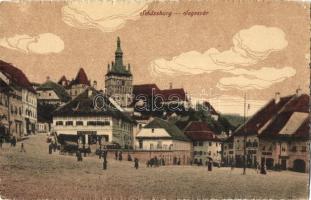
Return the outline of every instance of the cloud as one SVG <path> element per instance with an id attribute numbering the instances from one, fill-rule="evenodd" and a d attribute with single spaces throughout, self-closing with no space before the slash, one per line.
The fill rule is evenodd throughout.
<path id="1" fill-rule="evenodd" d="M 139 13 L 143 10 L 147 8 L 147 1 L 141 1 L 143 2 L 136 1 L 132 2 L 126 1 L 105 1 L 83 2 L 79 2 L 75 1 L 70 3 L 62 8 L 62 16 L 63 20 L 67 25 L 81 29 L 88 29 L 97 28 L 104 32 L 112 32 L 119 29 L 123 27 L 128 20 L 136 20 L 140 17 Z"/>
<path id="2" fill-rule="evenodd" d="M 236 76 L 221 78 L 218 84 L 218 88 L 225 89 L 231 88 L 244 89 L 263 89 L 268 87 L 277 82 L 283 81 L 286 78 L 293 76 L 296 72 L 292 67 L 286 67 L 281 69 L 277 68 L 271 68 L 264 67 L 258 70 L 247 69 L 267 58 L 272 52 L 279 51 L 287 47 L 288 43 L 285 37 L 285 33 L 280 29 L 276 27 L 269 27 L 256 25 L 246 29 L 241 30 L 233 36 L 233 46 L 229 49 L 221 52 L 214 48 L 212 48 L 202 53 L 195 51 L 186 52 L 174 57 L 169 60 L 161 58 L 151 61 L 149 68 L 153 76 L 159 76 L 166 75 L 170 76 L 187 75 L 196 75 L 204 73 L 209 73 L 217 71 L 230 73 Z M 236 83 L 237 81 L 241 81 L 241 83 Z"/>
<path id="3" fill-rule="evenodd" d="M 221 78 L 218 82 L 216 87 L 222 90 L 226 90 L 233 89 L 233 88 L 242 90 L 257 89 L 264 89 L 270 87 L 272 84 L 284 81 L 286 79 L 295 75 L 296 74 L 296 70 L 290 67 L 278 68 L 272 68 L 264 67 L 258 70 L 249 70 L 238 68 L 231 71 L 229 72 L 231 73 L 239 76 L 225 77 Z"/>
<path id="4" fill-rule="evenodd" d="M 0 46 L 10 49 L 19 51 L 25 53 L 47 54 L 53 53 L 57 53 L 61 52 L 64 48 L 64 43 L 60 37 L 51 33 L 44 33 L 36 36 L 22 35 L 16 35 L 12 37 L 8 38 L 4 38 L 0 39 Z"/>
<path id="5" fill-rule="evenodd" d="M 151 73 L 155 75 L 163 74 L 175 76 L 178 75 L 195 75 L 203 73 L 210 73 L 217 70 L 228 70 L 233 69 L 233 67 L 221 65 L 216 64 L 211 57 L 211 55 L 220 53 L 217 49 L 212 48 L 203 53 L 200 53 L 196 51 L 192 51 L 180 54 L 180 55 L 172 58 L 172 60 L 167 60 L 162 58 L 152 61 L 150 65 Z"/>

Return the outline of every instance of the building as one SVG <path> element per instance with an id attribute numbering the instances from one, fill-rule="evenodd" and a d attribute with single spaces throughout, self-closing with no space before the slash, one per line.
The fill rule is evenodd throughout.
<path id="1" fill-rule="evenodd" d="M 121 107 L 125 107 L 129 106 L 132 102 L 132 95 L 133 87 L 132 85 L 133 79 L 131 71 L 130 64 L 129 63 L 127 68 L 123 63 L 123 53 L 121 47 L 121 42 L 119 37 L 118 36 L 117 43 L 117 48 L 115 52 L 115 61 L 111 63 L 111 67 L 109 63 L 108 66 L 108 70 L 106 75 L 105 76 L 105 90 L 106 94 L 114 99 Z"/>
<path id="2" fill-rule="evenodd" d="M 12 90 L 9 94 L 8 104 L 9 106 L 9 112 L 8 118 L 9 122 L 9 126 L 8 128 L 11 136 L 15 136 L 18 139 L 22 138 L 26 134 L 31 134 L 36 132 L 37 114 L 37 102 L 36 93 L 30 82 L 22 71 L 11 64 L 0 60 L 0 71 L 9 81 L 9 85 Z"/>
<path id="3" fill-rule="evenodd" d="M 163 157 L 166 163 L 171 164 L 175 164 L 179 159 L 181 164 L 189 164 L 191 159 L 191 141 L 185 136 L 181 130 L 177 128 L 174 124 L 170 123 L 169 122 L 159 118 L 155 118 L 142 128 L 139 132 L 136 137 L 136 151 L 139 152 L 141 151 L 145 153 L 145 158 L 151 155 L 156 156 L 159 158 Z"/>
<path id="4" fill-rule="evenodd" d="M 0 138 L 4 138 L 9 139 L 10 135 L 9 134 L 9 123 L 8 119 L 9 113 L 9 94 L 11 91 L 12 90 L 9 85 L 9 79 L 7 79 L 0 71 Z"/>
<path id="5" fill-rule="evenodd" d="M 267 169 L 292 169 L 298 171 L 306 171 L 309 167 L 309 150 L 308 146 L 309 138 L 309 129 L 308 124 L 309 112 L 308 108 L 309 102 L 309 96 L 305 94 L 301 94 L 297 89 L 296 94 L 283 97 L 280 97 L 279 93 L 262 108 L 249 119 L 234 132 L 232 137 L 229 138 L 226 145 L 227 149 L 225 149 L 226 155 L 225 161 L 230 162 L 231 158 L 234 157 L 234 164 L 239 167 L 244 166 L 244 157 L 245 155 L 247 167 L 254 167 L 258 164 L 262 165 L 266 165 Z M 244 149 L 246 153 L 244 155 Z"/>
<path id="6" fill-rule="evenodd" d="M 22 98 L 23 108 L 22 115 L 23 119 L 24 135 L 34 134 L 36 133 L 37 121 L 37 95 L 35 91 L 34 90 L 30 90 L 23 88 L 22 91 Z"/>
<path id="7" fill-rule="evenodd" d="M 47 80 L 46 82 L 38 86 L 36 90 L 37 92 L 38 104 L 50 104 L 59 106 L 67 102 L 71 99 L 70 95 L 68 94 L 65 88 L 61 85 L 50 80 Z"/>
<path id="8" fill-rule="evenodd" d="M 71 97 L 72 98 L 74 98 L 80 94 L 89 86 L 90 86 L 90 81 L 89 81 L 87 76 L 83 68 L 80 68 L 75 78 L 71 81 L 70 82 L 67 87 L 66 86 L 67 91 Z M 66 79 L 62 79 L 60 80 L 62 84 L 66 85 L 65 80 Z"/>
<path id="9" fill-rule="evenodd" d="M 216 135 L 209 127 L 207 123 L 198 121 L 193 121 L 188 124 L 184 130 L 184 134 L 191 140 L 193 145 L 192 144 L 193 160 L 194 164 L 200 164 L 200 165 L 204 164 L 204 165 L 209 161 L 211 161 L 220 165 L 221 161 L 221 149 L 222 151 L 221 145 L 222 147 L 221 141 Z"/>
<path id="10" fill-rule="evenodd" d="M 37 104 L 38 115 L 37 119 L 38 119 L 37 129 L 39 133 L 44 133 L 49 132 L 51 128 L 52 118 L 52 112 L 61 105 L 62 105 L 67 102 L 71 99 L 71 97 L 63 86 L 52 81 L 48 79 L 45 83 L 38 85 L 36 90 L 37 94 L 38 103 Z"/>
<path id="11" fill-rule="evenodd" d="M 297 94 L 291 98 L 291 100 L 284 106 L 280 112 L 269 121 L 262 132 L 259 136 L 260 141 L 259 161 L 262 164 L 266 164 L 268 168 L 275 168 L 284 170 L 289 169 L 300 172 L 309 172 L 310 151 L 309 144 L 309 95 L 303 94 Z"/>
<path id="12" fill-rule="evenodd" d="M 70 82 L 70 80 L 69 82 L 64 74 L 57 83 L 65 88 L 67 88 Z"/>
<path id="13" fill-rule="evenodd" d="M 258 161 L 259 152 L 258 151 L 259 143 L 259 139 L 258 137 L 261 133 L 266 124 L 282 109 L 285 104 L 289 102 L 294 95 L 284 97 L 280 97 L 280 93 L 276 93 L 275 98 L 271 100 L 263 107 L 258 111 L 243 124 L 234 131 L 233 136 L 233 148 L 235 160 L 235 165 L 238 167 L 244 167 L 244 141 L 246 145 L 247 166 L 251 167 L 255 167 Z"/>
<path id="14" fill-rule="evenodd" d="M 116 144 L 120 147 L 125 149 L 132 148 L 133 138 L 133 129 L 134 121 L 128 117 L 114 106 L 107 97 L 103 95 L 91 87 L 88 87 L 80 94 L 75 98 L 58 108 L 53 114 L 53 128 L 59 136 L 62 135 L 66 138 L 82 145 L 103 144 Z"/>

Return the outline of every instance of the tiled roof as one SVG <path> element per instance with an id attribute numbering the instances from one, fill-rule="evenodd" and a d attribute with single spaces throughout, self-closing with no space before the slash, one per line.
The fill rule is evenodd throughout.
<path id="1" fill-rule="evenodd" d="M 282 108 L 282 110 L 273 117 L 266 126 L 260 135 L 260 137 L 279 138 L 291 137 L 295 137 L 308 138 L 309 136 L 309 129 L 308 125 L 309 117 L 309 95 L 303 94 L 299 96 L 293 96 L 289 102 Z"/>
<path id="2" fill-rule="evenodd" d="M 190 122 L 184 130 L 184 134 L 188 137 L 193 141 L 220 141 L 218 137 L 215 134 L 209 127 L 207 123 L 196 121 L 192 121 L 194 122 Z"/>
<path id="3" fill-rule="evenodd" d="M 172 137 L 172 139 L 184 141 L 189 141 L 189 140 L 183 133 L 180 129 L 173 124 L 165 120 L 158 118 L 154 118 L 152 121 L 145 126 L 144 127 L 145 129 L 156 128 L 162 128 L 166 130 L 168 134 Z"/>
<path id="4" fill-rule="evenodd" d="M 69 85 L 71 86 L 73 85 L 82 84 L 90 86 L 90 83 L 86 74 L 83 68 L 80 68 L 76 76 L 76 78 L 72 81 L 71 81 Z"/>
<path id="5" fill-rule="evenodd" d="M 91 87 L 89 87 L 86 89 L 80 94 L 75 98 L 70 101 L 64 105 L 55 110 L 56 111 L 52 114 L 55 116 L 111 116 L 118 119 L 122 119 L 129 122 L 134 122 L 132 119 L 120 111 L 114 106 L 113 105 L 106 96 L 101 96 L 104 98 L 99 98 L 103 100 L 104 101 L 100 101 L 99 100 L 98 105 L 103 104 L 105 109 L 100 109 L 95 107 L 94 102 L 94 100 L 95 96 L 100 94 L 98 91 Z"/>
<path id="6" fill-rule="evenodd" d="M 245 122 L 247 123 L 241 125 L 234 133 L 235 136 L 240 135 L 244 135 L 244 131 L 248 135 L 255 135 L 259 134 L 259 130 L 263 128 L 269 121 L 274 116 L 282 109 L 285 104 L 289 102 L 294 95 L 290 95 L 292 96 L 281 97 L 279 102 L 275 102 L 274 98 L 271 100 L 262 108 L 249 119 Z"/>
<path id="7" fill-rule="evenodd" d="M 153 89 L 156 94 L 161 90 L 157 87 L 157 85 L 155 84 L 144 84 L 140 85 L 134 85 L 133 88 L 133 93 L 135 96 L 142 95 L 150 96 L 152 95 L 152 91 Z"/>
<path id="8" fill-rule="evenodd" d="M 12 64 L 4 62 L 5 61 L 0 60 L 0 71 L 6 75 L 13 83 L 31 92 L 36 93 L 34 89 L 28 79 L 23 72 L 19 69 L 13 66 Z"/>
<path id="9" fill-rule="evenodd" d="M 66 102 L 70 100 L 71 98 L 70 96 L 63 87 L 63 86 L 60 85 L 52 81 L 49 80 L 39 86 L 37 89 L 37 91 L 52 90 L 55 92 L 60 99 L 61 101 Z"/>
<path id="10" fill-rule="evenodd" d="M 176 100 L 177 98 L 182 101 L 185 101 L 186 99 L 186 94 L 183 88 L 179 88 L 175 89 L 168 89 L 162 90 L 161 89 L 160 94 L 162 94 L 165 100 L 165 101 L 169 101 Z"/>
<path id="11" fill-rule="evenodd" d="M 61 85 L 62 85 L 63 82 L 65 82 L 65 85 L 63 86 L 68 86 L 68 82 L 69 82 L 65 76 L 64 74 L 57 83 Z"/>

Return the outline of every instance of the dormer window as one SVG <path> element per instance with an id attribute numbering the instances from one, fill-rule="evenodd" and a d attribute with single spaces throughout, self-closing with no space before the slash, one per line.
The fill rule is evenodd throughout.
<path id="1" fill-rule="evenodd" d="M 154 133 L 154 128 L 151 129 L 152 133 Z"/>

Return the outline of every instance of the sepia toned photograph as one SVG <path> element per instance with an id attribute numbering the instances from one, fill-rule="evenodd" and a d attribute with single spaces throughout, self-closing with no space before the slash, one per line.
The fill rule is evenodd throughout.
<path id="1" fill-rule="evenodd" d="M 218 199 L 309 199 L 310 143 L 310 40 L 310 2 L 305 1 L 257 0 L 208 0 L 204 1 L 164 0 L 12 1 L 0 1 L 0 199 L 32 200 L 41 199 L 103 200 L 108 199 L 162 200 L 166 199 L 191 200 Z"/>

